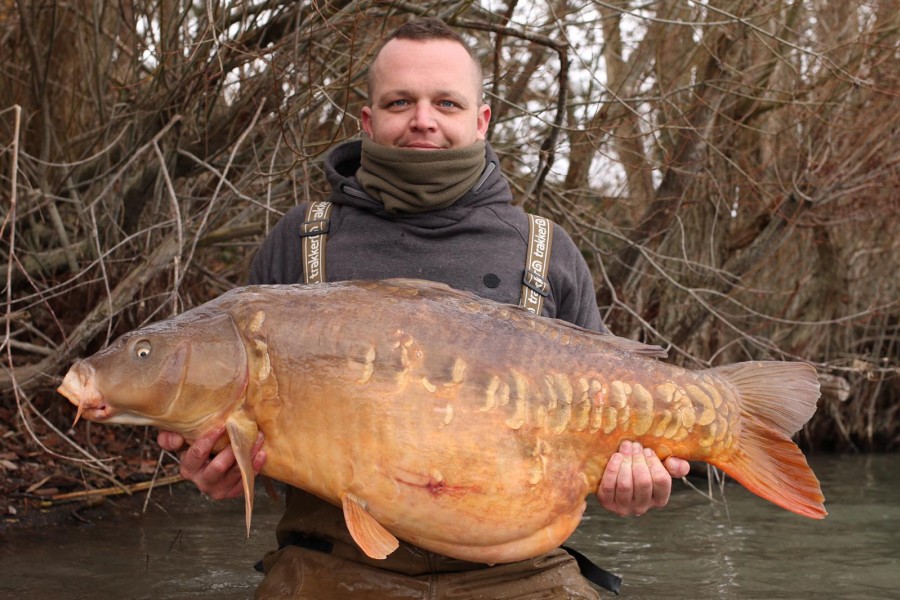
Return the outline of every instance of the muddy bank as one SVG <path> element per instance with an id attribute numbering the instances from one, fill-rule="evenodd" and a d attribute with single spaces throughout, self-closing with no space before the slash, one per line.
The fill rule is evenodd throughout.
<path id="1" fill-rule="evenodd" d="M 0 506 L 4 507 L 5 513 L 0 520 L 0 535 L 12 529 L 24 529 L 51 526 L 69 526 L 90 525 L 100 522 L 138 516 L 149 511 L 157 511 L 168 512 L 168 507 L 174 502 L 178 503 L 200 497 L 199 491 L 188 482 L 181 482 L 156 487 L 149 492 L 145 490 L 112 496 L 83 497 L 76 500 L 56 500 L 15 491 L 7 496 L 0 497 Z M 114 488 L 99 488 L 111 490 Z"/>
<path id="2" fill-rule="evenodd" d="M 31 418 L 27 424 L 20 415 L 4 407 L 0 409 L 0 533 L 9 529 L 85 523 L 139 513 L 152 507 L 163 511 L 173 497 L 200 496 L 195 486 L 179 480 L 177 458 L 161 451 L 155 441 L 156 431 L 150 428 L 93 426 L 89 423 L 80 423 L 74 428 L 60 425 L 73 417 L 69 407 L 48 395 L 35 400 L 35 407 L 44 418 Z"/>

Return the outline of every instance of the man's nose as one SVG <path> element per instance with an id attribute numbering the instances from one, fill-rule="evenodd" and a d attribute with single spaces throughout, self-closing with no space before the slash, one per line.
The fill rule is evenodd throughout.
<path id="1" fill-rule="evenodd" d="M 436 123 L 434 117 L 434 109 L 429 102 L 421 102 L 416 105 L 413 121 L 410 124 L 411 128 L 416 129 L 432 129 L 436 127 Z"/>

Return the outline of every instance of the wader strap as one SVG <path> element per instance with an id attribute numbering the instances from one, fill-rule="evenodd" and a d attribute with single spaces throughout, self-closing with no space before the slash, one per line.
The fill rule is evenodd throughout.
<path id="1" fill-rule="evenodd" d="M 552 241 L 552 222 L 543 217 L 529 214 L 529 236 L 527 258 L 522 284 L 522 293 L 519 305 L 540 316 L 544 298 L 550 293 L 550 287 L 547 278 Z"/>
<path id="2" fill-rule="evenodd" d="M 330 228 L 330 219 L 332 204 L 326 201 L 317 201 L 310 204 L 306 213 L 306 219 L 300 228 L 300 233 L 304 283 L 320 283 L 326 281 L 325 266 L 325 255 L 326 237 Z"/>
<path id="3" fill-rule="evenodd" d="M 578 551 L 566 546 L 560 547 L 571 555 L 575 560 L 583 576 L 591 582 L 617 595 L 619 594 L 622 582 L 622 578 L 607 571 L 596 565 L 589 559 Z"/>

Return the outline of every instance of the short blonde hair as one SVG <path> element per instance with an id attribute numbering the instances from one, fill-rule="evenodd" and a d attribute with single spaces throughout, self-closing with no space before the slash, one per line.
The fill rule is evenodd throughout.
<path id="1" fill-rule="evenodd" d="M 386 44 L 395 39 L 400 39 L 420 41 L 439 40 L 446 40 L 453 41 L 461 45 L 469 55 L 474 65 L 477 85 L 477 97 L 480 102 L 483 98 L 483 71 L 474 51 L 465 39 L 440 19 L 432 17 L 422 17 L 411 20 L 397 28 L 382 42 L 369 65 L 367 77 L 367 93 L 370 100 L 373 94 L 373 66 Z"/>

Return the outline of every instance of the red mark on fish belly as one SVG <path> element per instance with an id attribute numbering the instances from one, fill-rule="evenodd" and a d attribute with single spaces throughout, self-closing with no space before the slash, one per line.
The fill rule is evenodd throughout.
<path id="1" fill-rule="evenodd" d="M 427 483 L 425 487 L 432 495 L 442 495 L 447 488 L 445 481 L 434 481 L 432 480 Z"/>
<path id="2" fill-rule="evenodd" d="M 447 483 L 442 477 L 428 476 L 407 471 L 404 471 L 403 477 L 394 477 L 396 483 L 426 491 L 436 498 L 444 496 L 448 496 L 452 498 L 458 498 L 470 493 L 477 493 L 481 491 L 479 487 L 475 486 L 454 486 Z"/>

